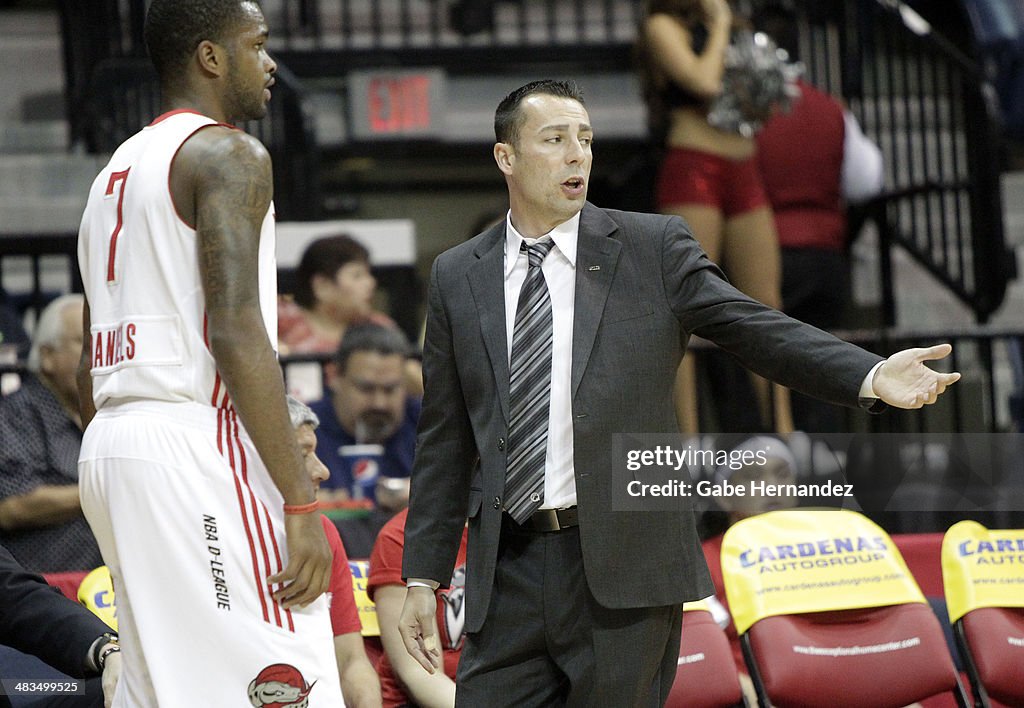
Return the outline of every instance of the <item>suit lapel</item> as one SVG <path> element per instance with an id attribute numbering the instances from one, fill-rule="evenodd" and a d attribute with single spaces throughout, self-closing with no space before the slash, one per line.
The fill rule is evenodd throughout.
<path id="1" fill-rule="evenodd" d="M 572 396 L 575 396 L 589 360 L 598 328 L 614 275 L 622 244 L 618 240 L 608 237 L 619 227 L 602 211 L 587 202 L 581 216 L 577 250 L 575 303 L 572 350 L 571 385 Z"/>
<path id="2" fill-rule="evenodd" d="M 507 422 L 509 418 L 509 376 L 504 293 L 504 253 L 505 223 L 503 219 L 499 224 L 486 233 L 475 251 L 478 260 L 470 267 L 467 275 L 479 318 L 482 335 L 495 377 L 495 383 L 502 411 Z"/>

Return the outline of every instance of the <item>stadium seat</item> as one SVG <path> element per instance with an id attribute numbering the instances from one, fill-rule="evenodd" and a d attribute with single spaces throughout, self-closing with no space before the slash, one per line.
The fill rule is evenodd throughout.
<path id="1" fill-rule="evenodd" d="M 842 705 L 848 708 L 897 708 L 940 694 L 951 693 L 961 708 L 969 705 L 939 623 L 889 535 L 863 515 L 847 510 L 805 510 L 772 511 L 734 523 L 725 536 L 722 548 L 722 570 L 727 596 L 743 649 L 744 657 L 761 706 L 809 707 Z"/>
<path id="2" fill-rule="evenodd" d="M 68 599 L 77 600 L 79 586 L 89 571 L 82 570 L 82 571 L 56 572 L 43 574 L 44 579 L 50 585 L 60 590 Z"/>
<path id="3" fill-rule="evenodd" d="M 664 708 L 724 708 L 746 705 L 742 692 L 729 644 L 724 631 L 715 621 L 705 603 L 701 601 L 684 605 L 681 642 L 676 677 Z"/>
<path id="4" fill-rule="evenodd" d="M 380 636 L 380 630 L 374 603 L 367 594 L 367 586 L 369 571 L 369 560 L 363 559 L 350 559 L 349 563 L 353 581 L 353 589 L 357 608 L 362 626 L 361 633 L 363 637 L 364 647 L 371 663 L 375 668 L 384 652 Z"/>
<path id="5" fill-rule="evenodd" d="M 1014 706 L 1024 706 L 1024 564 L 1024 530 L 990 530 L 975 521 L 961 521 L 947 530 L 942 547 L 942 565 L 949 619 L 967 670 L 976 706 L 987 708 L 995 702 Z"/>

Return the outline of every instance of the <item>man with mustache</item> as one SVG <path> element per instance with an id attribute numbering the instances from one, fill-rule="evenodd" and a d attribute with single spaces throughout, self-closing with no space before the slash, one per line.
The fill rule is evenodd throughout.
<path id="1" fill-rule="evenodd" d="M 335 358 L 335 367 L 329 381 L 330 395 L 310 406 L 322 422 L 317 432 L 319 454 L 332 476 L 322 484 L 321 499 L 326 501 L 344 499 L 367 499 L 387 511 L 398 511 L 408 503 L 408 479 L 411 474 L 420 401 L 407 393 L 405 372 L 410 350 L 409 342 L 399 330 L 376 324 L 361 324 L 351 328 L 342 340 Z"/>

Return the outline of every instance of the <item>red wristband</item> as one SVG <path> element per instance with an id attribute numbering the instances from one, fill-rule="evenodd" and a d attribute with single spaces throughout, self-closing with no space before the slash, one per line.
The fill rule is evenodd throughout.
<path id="1" fill-rule="evenodd" d="M 286 515 L 294 515 L 311 513 L 319 510 L 319 502 L 315 500 L 309 503 L 301 505 L 296 505 L 284 504 L 284 511 Z"/>

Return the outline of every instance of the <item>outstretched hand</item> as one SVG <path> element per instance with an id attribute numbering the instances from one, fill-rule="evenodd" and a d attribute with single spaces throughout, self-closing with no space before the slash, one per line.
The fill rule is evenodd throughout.
<path id="1" fill-rule="evenodd" d="M 945 389 L 961 378 L 959 373 L 944 373 L 935 371 L 925 366 L 924 362 L 943 358 L 951 354 L 952 348 L 948 343 L 926 348 L 914 348 L 901 351 L 889 357 L 876 371 L 872 381 L 872 386 L 876 395 L 886 403 L 895 407 L 907 409 L 916 409 L 935 402 Z"/>
<path id="2" fill-rule="evenodd" d="M 433 589 L 415 586 L 408 589 L 398 624 L 399 631 L 408 652 L 428 673 L 433 674 L 441 667 L 439 638 L 436 623 L 436 599 Z"/>

